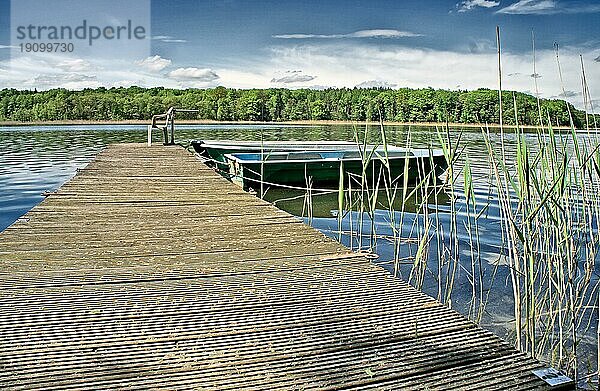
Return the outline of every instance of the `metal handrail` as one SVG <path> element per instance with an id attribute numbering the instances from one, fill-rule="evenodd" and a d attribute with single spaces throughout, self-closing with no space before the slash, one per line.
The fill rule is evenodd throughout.
<path id="1" fill-rule="evenodd" d="M 166 113 L 162 114 L 153 115 L 151 125 L 148 126 L 148 145 L 150 146 L 152 142 L 152 130 L 157 129 L 162 130 L 163 134 L 163 145 L 175 145 L 174 135 L 174 131 L 175 127 L 174 122 L 176 112 L 198 112 L 198 110 L 190 109 L 177 109 L 171 106 Z M 165 124 L 162 126 L 157 125 L 157 120 L 165 118 Z M 170 138 L 169 140 L 168 130 L 170 127 Z"/>

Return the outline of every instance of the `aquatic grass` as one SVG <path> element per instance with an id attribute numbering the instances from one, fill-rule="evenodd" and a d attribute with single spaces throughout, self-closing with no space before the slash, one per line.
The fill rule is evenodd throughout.
<path id="1" fill-rule="evenodd" d="M 471 169 L 469 159 L 466 157 L 463 169 L 464 194 L 466 198 L 466 222 L 464 222 L 465 228 L 468 233 L 469 241 L 469 250 L 471 265 L 470 278 L 472 290 L 469 314 L 471 318 L 478 324 L 482 317 L 484 309 L 483 286 L 483 271 L 481 259 L 481 253 L 479 237 L 480 237 L 479 231 L 477 205 L 474 191 L 474 187 Z"/>
<path id="2" fill-rule="evenodd" d="M 396 224 L 395 210 L 391 205 L 393 204 L 389 202 L 390 206 L 388 210 L 390 225 L 395 238 L 394 241 L 394 276 L 398 276 L 400 271 L 399 265 L 400 259 L 400 247 L 402 243 L 402 228 L 404 225 L 404 221 L 406 202 L 409 196 L 408 190 L 409 158 L 408 159 L 408 153 L 404 160 L 404 164 L 402 178 L 402 188 L 400 218 L 398 224 Z M 394 187 L 392 191 L 389 190 L 392 185 L 391 175 L 388 170 L 388 174 L 386 184 L 386 194 L 389 200 L 394 200 L 397 193 L 397 186 Z M 406 142 L 405 147 L 410 152 L 411 146 L 410 127 Z M 385 130 L 382 126 L 381 132 L 385 135 Z M 389 156 L 385 157 L 389 160 Z M 381 126 L 383 125 L 381 121 Z"/>
<path id="3" fill-rule="evenodd" d="M 306 187 L 306 193 L 304 201 L 304 206 L 303 210 L 307 210 L 308 222 L 310 224 L 312 224 L 313 218 L 313 178 L 308 175 L 307 165 L 305 163 L 305 172 L 304 172 Z"/>
<path id="4" fill-rule="evenodd" d="M 409 155 L 405 159 L 403 173 L 397 178 L 392 178 L 387 130 L 380 118 L 378 132 L 373 132 L 369 123 L 362 130 L 354 125 L 352 136 L 362 160 L 362 173 L 345 175 L 342 163 L 337 191 L 337 239 L 347 241 L 352 250 L 375 251 L 381 240 L 389 241 L 393 249 L 389 259 L 381 259 L 378 264 L 390 265 L 390 272 L 405 279 L 415 287 L 433 294 L 445 305 L 459 309 L 474 322 L 484 324 L 494 317 L 495 309 L 488 309 L 490 297 L 504 287 L 496 281 L 500 271 L 506 272 L 512 316 L 510 338 L 517 348 L 556 367 L 566 370 L 575 379 L 591 379 L 594 363 L 585 359 L 590 347 L 584 344 L 595 317 L 599 315 L 600 288 L 596 263 L 600 250 L 598 226 L 600 219 L 600 150 L 597 135 L 590 132 L 597 116 L 586 118 L 587 139 L 575 129 L 570 112 L 571 127 L 565 134 L 555 130 L 549 111 L 541 107 L 536 77 L 534 81 L 538 102 L 539 125 L 528 134 L 521 125 L 517 96 L 502 92 L 502 64 L 499 29 L 497 29 L 498 71 L 499 146 L 494 143 L 489 125 L 482 126 L 480 132 L 484 147 L 485 161 L 477 162 L 464 154 L 466 146 L 462 141 L 462 132 L 451 130 L 448 125 L 436 128 L 436 147 L 441 148 L 448 165 L 444 184 L 437 183 L 424 158 L 417 165 L 419 180 L 409 186 Z M 486 218 L 491 208 L 498 210 L 501 237 L 494 245 L 496 260 L 485 266 L 483 258 L 481 221 Z M 591 100 L 582 60 L 582 92 L 589 108 Z M 306 209 L 313 208 L 313 190 L 308 176 L 306 182 Z M 410 153 L 413 143 L 410 126 L 403 145 Z M 509 154 L 505 144 L 505 137 L 514 137 L 515 150 Z M 440 194 L 448 195 L 448 204 L 443 208 L 437 203 Z M 456 287 L 470 291 L 468 299 L 458 296 Z M 503 124 L 511 115 L 516 125 L 509 130 Z M 475 175 L 476 163 L 483 164 L 485 174 Z M 535 38 L 532 32 L 533 69 L 535 75 Z M 562 80 L 558 50 L 556 45 L 557 68 Z M 487 199 L 476 192 L 487 187 Z M 385 212 L 384 227 L 380 223 L 382 208 Z M 448 213 L 448 220 L 440 219 L 440 213 Z M 414 203 L 414 210 L 407 211 L 408 203 Z M 381 162 L 377 173 L 374 162 Z M 586 365 L 589 373 L 580 373 Z M 313 213 L 307 212 L 311 222 Z"/>
<path id="5" fill-rule="evenodd" d="M 337 200 L 338 202 L 337 218 L 338 226 L 338 241 L 341 242 L 342 238 L 343 221 L 344 213 L 344 200 L 345 196 L 344 173 L 344 165 L 342 160 L 340 163 L 339 173 L 338 196 Z"/>
<path id="6" fill-rule="evenodd" d="M 589 145 L 578 137 L 571 118 L 571 128 L 567 138 L 555 134 L 549 116 L 546 128 L 542 126 L 537 130 L 538 152 L 532 153 L 518 124 L 518 113 L 516 101 L 513 96 L 513 106 L 516 124 L 515 133 L 517 145 L 514 167 L 506 166 L 506 155 L 496 156 L 488 137 L 486 141 L 492 161 L 497 186 L 500 191 L 499 204 L 506 227 L 513 292 L 516 345 L 536 357 L 546 357 L 556 366 L 567 369 L 577 381 L 578 349 L 580 338 L 590 326 L 583 323 L 595 295 L 597 283 L 593 284 L 596 257 L 600 246 L 597 236 L 597 228 L 599 204 L 598 197 L 589 195 L 590 189 L 599 188 L 599 170 L 592 164 L 597 156 L 598 145 Z M 555 47 L 557 64 L 562 90 L 564 88 L 557 44 Z M 510 178 L 513 171 L 516 175 L 514 179 Z"/>
<path id="7" fill-rule="evenodd" d="M 264 168 L 265 160 L 267 157 L 265 156 L 264 141 L 264 131 L 261 127 L 260 134 L 260 139 L 261 143 L 260 152 L 261 161 L 260 166 L 260 198 L 264 200 L 265 192 L 264 186 L 265 184 L 263 180 L 264 176 Z"/>
<path id="8" fill-rule="evenodd" d="M 521 349 L 558 367 L 567 369 L 575 378 L 581 338 L 591 326 L 591 312 L 596 309 L 598 285 L 594 262 L 600 249 L 596 223 L 600 220 L 600 203 L 596 194 L 591 193 L 592 188 L 600 188 L 598 145 L 572 145 L 580 140 L 571 134 L 555 134 L 550 119 L 533 135 L 527 135 L 518 124 L 517 101 L 513 98 L 513 110 L 517 124 L 514 130 L 516 147 L 514 156 L 503 155 L 491 141 L 489 127 L 481 130 L 488 154 L 489 190 L 496 195 L 503 232 L 498 255 L 506 260 L 513 292 L 514 342 Z M 392 178 L 389 172 L 389 156 L 385 153 L 379 154 L 366 147 L 367 132 L 353 136 L 360 142 L 364 161 L 362 175 L 344 175 L 341 167 L 337 193 L 338 238 L 349 237 L 350 246 L 357 250 L 375 250 L 379 239 L 393 242 L 393 259 L 378 261 L 393 265 L 392 273 L 402 277 L 401 270 L 407 268 L 408 274 L 402 276 L 418 289 L 424 289 L 431 277 L 436 281 L 438 298 L 448 306 L 455 305 L 453 297 L 459 272 L 464 273 L 471 289 L 469 307 L 465 314 L 475 322 L 481 322 L 485 315 L 500 263 L 496 263 L 487 273 L 481 258 L 479 220 L 487 214 L 492 197 L 480 205 L 475 190 L 477 186 L 469 157 L 461 156 L 460 134 L 449 138 L 450 129 L 438 130 L 438 140 L 450 165 L 443 188 L 434 182 L 423 161 L 418 163 L 420 180 L 415 186 L 408 186 L 408 164 L 404 168 L 403 178 Z M 440 224 L 438 204 L 430 205 L 428 199 L 441 193 L 449 194 L 450 224 Z M 383 201 L 387 201 L 385 207 L 390 235 L 379 234 L 374 221 Z M 409 213 L 404 209 L 410 199 L 415 200 L 416 210 L 410 213 L 411 223 L 404 223 Z M 379 173 L 374 173 L 368 163 L 374 160 L 383 162 Z M 466 246 L 459 239 L 459 223 L 467 235 Z M 380 126 L 381 138 L 386 146 L 385 127 Z M 406 138 L 406 147 L 411 148 L 410 131 Z M 374 180 L 366 181 L 368 171 Z"/>
<path id="9" fill-rule="evenodd" d="M 555 133 L 549 114 L 538 105 L 539 126 L 535 131 L 535 140 L 527 136 L 521 127 L 516 96 L 512 96 L 512 109 L 514 117 L 515 156 L 508 156 L 504 143 L 505 132 L 503 122 L 504 115 L 500 39 L 498 29 L 498 48 L 500 131 L 500 151 L 491 142 L 489 126 L 481 131 L 487 150 L 490 178 L 488 185 L 497 197 L 502 235 L 500 255 L 506 258 L 512 289 L 515 346 L 533 356 L 549 360 L 552 365 L 566 369 L 577 381 L 578 349 L 582 337 L 591 326 L 591 312 L 597 308 L 599 290 L 595 263 L 600 247 L 597 230 L 600 217 L 600 201 L 591 191 L 600 189 L 600 157 L 598 143 L 588 145 L 594 137 L 582 143 L 573 125 L 571 113 L 571 130 L 565 135 Z M 430 259 L 432 232 L 437 236 L 437 270 L 431 272 L 436 276 L 438 298 L 451 307 L 457 269 L 466 272 L 471 288 L 471 298 L 468 314 L 472 320 L 481 322 L 499 265 L 495 265 L 491 272 L 485 277 L 481 259 L 478 222 L 490 204 L 478 207 L 470 161 L 467 157 L 460 170 L 457 158 L 461 149 L 438 131 L 438 139 L 449 166 L 445 190 L 451 195 L 449 227 L 439 226 L 439 220 L 431 219 L 425 202 L 419 207 L 408 233 L 403 222 L 406 213 L 401 209 L 398 225 L 395 211 L 390 208 L 389 221 L 394 237 L 394 274 L 399 275 L 400 266 L 407 260 L 400 257 L 400 248 L 407 243 L 405 237 L 415 238 L 416 249 L 410 251 L 412 261 L 408 281 L 419 289 L 423 288 Z M 389 198 L 400 196 L 403 206 L 409 197 L 418 195 L 424 201 L 431 192 L 425 182 L 410 190 L 405 181 L 400 188 L 393 186 L 390 178 L 383 175 L 384 189 Z M 468 249 L 461 250 L 458 238 L 458 202 L 455 196 L 461 183 L 466 216 L 462 223 L 468 235 Z M 461 264 L 460 254 L 464 250 L 469 254 L 470 270 Z M 382 140 L 386 147 L 385 131 L 382 127 Z M 411 146 L 408 132 L 406 146 Z M 560 72 L 560 64 L 557 49 L 557 64 Z"/>
<path id="10" fill-rule="evenodd" d="M 452 307 L 452 297 L 459 260 L 459 244 L 458 235 L 457 208 L 456 185 L 460 176 L 460 171 L 458 167 L 458 160 L 461 154 L 459 149 L 462 132 L 458 135 L 457 142 L 453 143 L 450 134 L 450 127 L 446 124 L 443 135 L 439 128 L 436 128 L 436 133 L 446 161 L 448 166 L 446 174 L 446 181 L 447 191 L 450 196 L 450 223 L 448 229 L 449 241 L 444 241 L 445 233 L 443 227 L 439 227 L 438 234 L 438 242 L 443 244 L 442 248 L 438 248 L 438 263 L 443 266 L 438 267 L 438 281 L 444 280 L 444 286 L 439 281 L 438 286 L 440 290 L 438 293 L 442 303 Z M 445 270 L 442 269 L 445 264 Z"/>

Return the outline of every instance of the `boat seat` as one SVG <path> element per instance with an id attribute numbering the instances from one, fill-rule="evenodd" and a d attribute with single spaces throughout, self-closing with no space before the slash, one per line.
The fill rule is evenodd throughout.
<path id="1" fill-rule="evenodd" d="M 319 160 L 323 158 L 320 153 L 314 152 L 291 152 L 287 154 L 286 153 L 287 159 L 288 160 L 315 160 L 315 159 Z"/>

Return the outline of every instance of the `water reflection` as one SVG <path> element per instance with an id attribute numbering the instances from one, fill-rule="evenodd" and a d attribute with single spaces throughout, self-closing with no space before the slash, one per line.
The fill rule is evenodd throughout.
<path id="1" fill-rule="evenodd" d="M 329 192 L 307 192 L 299 190 L 272 188 L 267 190 L 263 198 L 285 211 L 296 216 L 306 218 L 330 218 L 337 219 L 340 210 L 339 193 L 336 189 Z M 381 189 L 376 195 L 374 193 L 364 194 L 357 190 L 344 190 L 342 210 L 346 212 L 350 210 L 357 212 L 362 209 L 369 210 L 368 202 L 375 202 L 377 212 L 402 211 L 409 213 L 416 213 L 421 207 L 423 203 L 428 204 L 431 212 L 436 211 L 436 205 L 441 207 L 450 205 L 449 195 L 444 191 L 429 195 L 425 201 L 418 194 L 403 201 L 402 193 L 389 194 Z"/>
<path id="2" fill-rule="evenodd" d="M 73 125 L 69 126 L 34 126 L 0 127 L 0 222 L 0 232 L 43 199 L 42 192 L 53 191 L 76 173 L 77 168 L 81 168 L 91 161 L 96 154 L 108 144 L 127 142 L 146 142 L 147 130 L 145 125 Z M 339 140 L 352 141 L 354 137 L 354 129 L 350 126 L 247 125 L 178 125 L 176 129 L 176 139 L 185 145 L 192 139 L 225 139 L 258 140 L 262 137 L 266 140 Z M 436 136 L 423 129 L 413 134 L 414 145 L 428 146 L 435 142 Z M 406 137 L 406 128 L 390 128 L 390 134 L 393 142 L 402 142 Z M 154 140 L 160 142 L 160 133 L 156 130 L 153 135 Z M 368 136 L 373 140 L 377 140 L 377 131 Z"/>
<path id="3" fill-rule="evenodd" d="M 481 129 L 463 130 L 454 129 L 448 134 L 439 134 L 432 128 L 391 126 L 386 128 L 389 143 L 400 146 L 410 145 L 416 148 L 439 148 L 440 137 L 446 138 L 453 144 L 460 140 L 460 157 L 454 171 L 459 173 L 467 158 L 473 174 L 475 210 L 464 199 L 463 178 L 458 174 L 454 189 L 444 188 L 423 197 L 417 192 L 403 203 L 400 194 L 390 200 L 384 191 L 377 194 L 376 208 L 370 213 L 363 212 L 369 199 L 361 199 L 359 192 L 344 193 L 344 214 L 338 217 L 339 196 L 337 191 L 307 193 L 298 190 L 268 189 L 265 198 L 282 209 L 301 218 L 326 234 L 354 249 L 372 247 L 379 256 L 378 262 L 390 271 L 414 283 L 418 277 L 414 272 L 412 259 L 418 252 L 425 223 L 424 216 L 436 221 L 435 228 L 429 227 L 431 239 L 426 244 L 429 255 L 421 283 L 422 289 L 434 297 L 441 297 L 438 270 L 449 267 L 438 252 L 441 242 L 455 240 L 460 264 L 456 267 L 455 284 L 452 293 L 452 306 L 465 314 L 470 313 L 471 283 L 471 256 L 475 243 L 488 305 L 481 324 L 503 337 L 513 336 L 510 323 L 513 304 L 509 277 L 510 271 L 506 264 L 506 249 L 502 248 L 503 235 L 497 194 L 493 189 L 484 134 L 488 136 L 492 149 L 500 149 L 502 142 L 506 151 L 506 165 L 513 165 L 516 154 L 516 137 L 512 134 L 485 133 Z M 0 230 L 4 229 L 43 199 L 42 192 L 55 190 L 89 162 L 109 143 L 146 142 L 146 125 L 83 126 L 0 127 Z M 176 138 L 184 144 L 193 139 L 286 140 L 312 141 L 323 140 L 354 141 L 355 129 L 351 126 L 227 125 L 179 125 L 176 130 Z M 594 340 L 590 337 L 581 342 L 581 348 L 587 350 L 591 361 L 595 360 Z M 375 127 L 366 133 L 368 143 L 380 142 L 379 128 Z M 536 134 L 525 134 L 524 139 L 535 148 L 538 144 Z M 594 311 L 588 336 L 595 336 L 597 315 Z M 473 242 L 473 215 L 477 215 L 478 240 Z M 159 141 L 160 134 L 156 131 L 154 138 Z"/>

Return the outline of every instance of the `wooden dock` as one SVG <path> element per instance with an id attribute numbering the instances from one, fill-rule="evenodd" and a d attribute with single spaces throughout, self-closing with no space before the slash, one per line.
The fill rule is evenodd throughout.
<path id="1" fill-rule="evenodd" d="M 214 173 L 182 148 L 126 144 L 109 146 L 85 169 L 0 235 L 0 389 L 96 390 L 105 389 L 203 390 L 342 389 L 545 389 L 547 385 L 530 372 L 543 366 L 420 292 L 288 214 L 247 193 Z"/>

